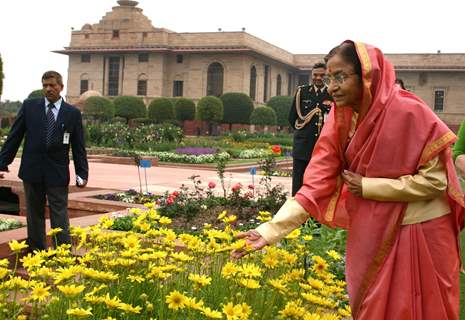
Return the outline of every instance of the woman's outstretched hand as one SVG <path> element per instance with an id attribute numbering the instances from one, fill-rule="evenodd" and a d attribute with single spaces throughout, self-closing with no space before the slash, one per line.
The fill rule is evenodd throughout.
<path id="1" fill-rule="evenodd" d="M 362 176 L 353 172 L 346 170 L 344 170 L 342 174 L 344 181 L 347 185 L 350 192 L 357 196 L 361 197 L 363 196 L 362 185 Z"/>
<path id="2" fill-rule="evenodd" d="M 259 250 L 264 247 L 268 244 L 264 238 L 255 230 L 250 230 L 246 232 L 242 232 L 238 233 L 236 237 L 240 239 L 245 239 L 246 241 L 246 246 L 240 249 L 236 249 L 231 253 L 231 257 L 238 259 L 246 255 L 251 251 L 246 249 L 251 247 L 252 251 L 254 251 Z"/>

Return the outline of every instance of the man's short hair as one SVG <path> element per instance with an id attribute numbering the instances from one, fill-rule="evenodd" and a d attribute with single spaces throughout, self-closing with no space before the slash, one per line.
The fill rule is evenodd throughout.
<path id="1" fill-rule="evenodd" d="M 48 71 L 44 73 L 42 77 L 42 81 L 52 78 L 56 79 L 56 81 L 59 85 L 63 85 L 63 80 L 61 74 L 55 71 Z"/>
<path id="2" fill-rule="evenodd" d="M 325 63 L 323 62 L 318 62 L 314 64 L 312 68 L 313 69 L 322 68 L 326 70 L 326 68 L 327 68 Z"/>

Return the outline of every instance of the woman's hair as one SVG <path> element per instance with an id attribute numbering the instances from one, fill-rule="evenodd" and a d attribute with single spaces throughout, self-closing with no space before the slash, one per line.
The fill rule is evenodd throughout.
<path id="1" fill-rule="evenodd" d="M 354 43 L 350 42 L 345 42 L 340 45 L 335 47 L 326 55 L 324 59 L 327 65 L 329 59 L 337 55 L 338 55 L 346 62 L 352 65 L 355 73 L 359 76 L 359 79 L 362 79 L 362 69 L 360 61 L 358 57 Z"/>

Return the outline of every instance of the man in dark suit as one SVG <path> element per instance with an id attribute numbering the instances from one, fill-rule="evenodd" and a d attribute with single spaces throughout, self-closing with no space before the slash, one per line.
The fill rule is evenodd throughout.
<path id="1" fill-rule="evenodd" d="M 326 117 L 330 110 L 332 100 L 323 81 L 326 71 L 326 65 L 323 63 L 316 63 L 312 69 L 312 84 L 303 85 L 298 87 L 294 99 L 289 115 L 289 123 L 294 130 L 293 145 L 293 167 L 292 196 L 294 196 L 301 187 L 303 182 L 303 176 L 306 168 L 310 160 L 312 152 L 320 133 Z"/>
<path id="2" fill-rule="evenodd" d="M 85 147 L 82 120 L 80 111 L 64 101 L 60 94 L 63 89 L 62 75 L 54 71 L 47 71 L 42 77 L 42 82 L 44 98 L 30 99 L 24 101 L 0 153 L 0 171 L 8 171 L 8 166 L 14 159 L 18 149 L 25 136 L 20 168 L 18 176 L 23 180 L 26 201 L 28 240 L 30 249 L 46 249 L 45 214 L 46 197 L 49 203 L 51 228 L 60 228 L 64 230 L 57 234 L 57 244 L 70 243 L 69 224 L 67 209 L 68 200 L 69 170 L 69 148 L 71 144 L 76 177 L 76 186 L 81 187 L 86 187 L 88 176 L 88 165 Z"/>

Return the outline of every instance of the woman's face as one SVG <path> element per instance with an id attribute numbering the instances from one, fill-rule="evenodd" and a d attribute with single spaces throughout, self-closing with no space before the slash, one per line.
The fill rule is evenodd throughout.
<path id="1" fill-rule="evenodd" d="M 355 72 L 353 65 L 347 62 L 337 54 L 328 60 L 327 66 L 328 66 L 327 72 L 328 72 L 326 80 L 328 87 L 328 91 L 332 96 L 337 106 L 344 106 L 353 108 L 355 111 L 359 111 L 360 104 L 362 96 L 362 85 L 361 80 Z"/>

